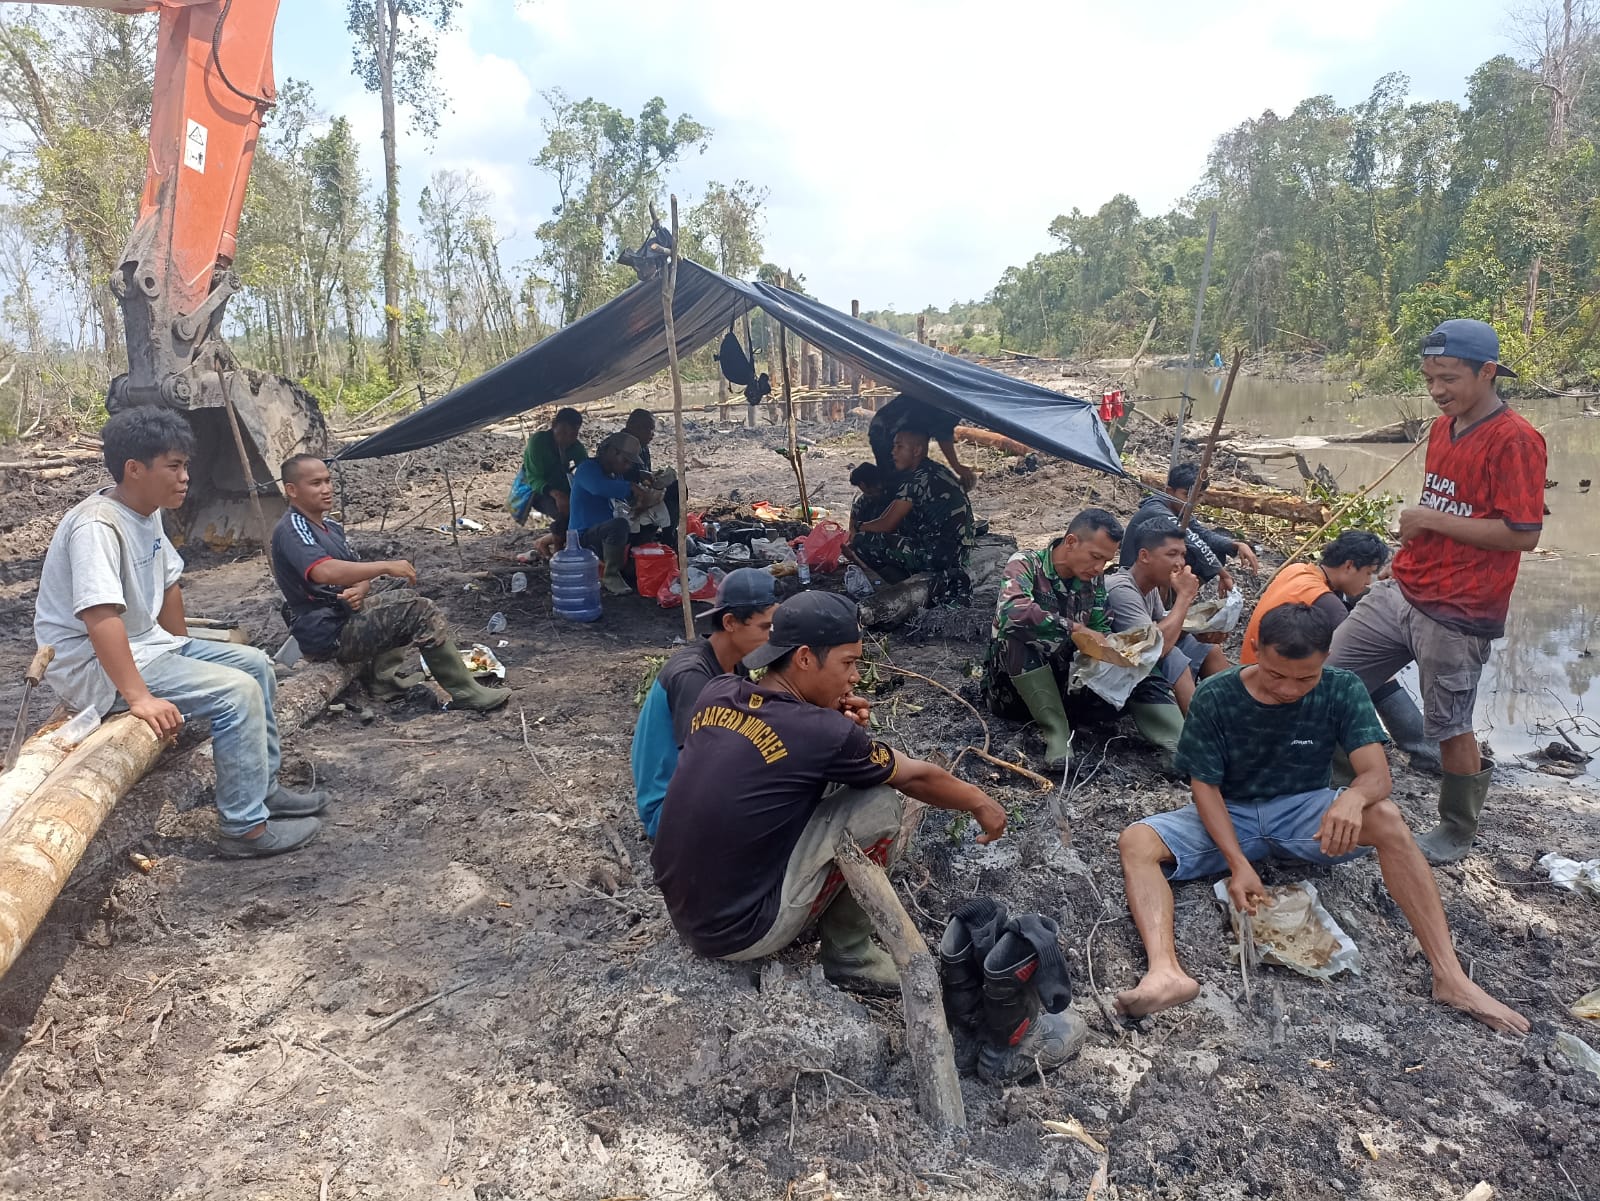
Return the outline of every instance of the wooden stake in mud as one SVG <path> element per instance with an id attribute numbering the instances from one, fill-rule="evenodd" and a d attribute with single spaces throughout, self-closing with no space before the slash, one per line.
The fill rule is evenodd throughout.
<path id="1" fill-rule="evenodd" d="M 899 973 L 907 1034 L 906 1047 L 911 1062 L 917 1107 L 932 1124 L 949 1128 L 964 1128 L 966 1124 L 960 1082 L 944 1011 L 937 964 L 920 932 L 900 901 L 885 872 L 862 852 L 846 831 L 841 831 L 835 846 L 835 864 L 892 957 Z"/>
<path id="2" fill-rule="evenodd" d="M 1242 365 L 1243 348 L 1236 348 L 1233 361 L 1219 405 L 1210 435 L 1207 441 L 1196 477 L 1190 488 L 1179 517 L 1179 528 L 1186 531 L 1191 521 L 1196 500 L 1202 490 L 1222 427 L 1236 377 Z"/>
<path id="3" fill-rule="evenodd" d="M 674 435 L 677 482 L 680 498 L 680 512 L 677 527 L 677 549 L 680 591 L 686 641 L 695 642 L 694 614 L 690 588 L 687 542 L 688 491 L 687 486 L 687 464 L 683 409 L 683 389 L 676 341 L 673 304 L 679 259 L 678 240 L 678 203 L 675 194 L 670 196 L 671 248 L 667 270 L 663 276 L 662 298 L 667 342 L 669 371 L 673 392 Z"/>
<path id="4" fill-rule="evenodd" d="M 1189 398 L 1190 379 L 1196 362 L 1205 298 L 1208 285 L 1217 230 L 1217 214 L 1213 212 L 1210 219 L 1207 243 L 1203 261 L 1194 322 L 1191 336 L 1169 466 L 1176 466 L 1180 451 Z"/>

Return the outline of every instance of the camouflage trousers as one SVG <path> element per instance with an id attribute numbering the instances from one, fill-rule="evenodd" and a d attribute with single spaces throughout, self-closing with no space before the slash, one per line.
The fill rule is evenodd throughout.
<path id="1" fill-rule="evenodd" d="M 893 533 L 857 533 L 850 544 L 860 559 L 890 583 L 898 583 L 915 574 L 930 573 L 936 577 L 929 604 L 964 603 L 970 598 L 971 581 L 964 568 L 964 557 L 959 548 L 953 553 L 945 548 L 936 548 Z"/>
<path id="2" fill-rule="evenodd" d="M 360 609 L 353 612 L 342 626 L 335 658 L 342 663 L 364 663 L 387 651 L 414 645 L 423 648 L 437 647 L 450 642 L 447 620 L 435 603 L 408 588 L 395 588 L 368 595 Z"/>

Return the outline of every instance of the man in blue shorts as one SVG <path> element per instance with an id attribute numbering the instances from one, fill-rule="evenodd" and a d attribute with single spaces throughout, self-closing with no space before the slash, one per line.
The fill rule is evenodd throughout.
<path id="1" fill-rule="evenodd" d="M 1348 862 L 1375 848 L 1386 887 L 1406 916 L 1433 970 L 1433 997 L 1503 1032 L 1526 1033 L 1530 1023 L 1469 979 L 1456 957 L 1437 885 L 1415 840 L 1393 801 L 1381 726 L 1363 684 L 1353 673 L 1325 666 L 1333 629 L 1311 605 L 1291 602 L 1272 610 L 1259 625 L 1256 663 L 1212 676 L 1197 688 L 1179 743 L 1176 768 L 1190 778 L 1193 802 L 1180 810 L 1147 818 L 1126 828 L 1119 839 L 1129 907 L 1146 949 L 1149 969 L 1136 987 L 1118 994 L 1117 1009 L 1127 1017 L 1141 1017 L 1193 1000 L 1201 986 L 1177 963 L 1170 882 L 1231 873 L 1227 892 L 1238 911 L 1252 915 L 1267 898 L 1252 862 L 1272 855 L 1324 865 Z M 1343 791 L 1330 788 L 1334 748 L 1346 749 L 1357 778 Z"/>

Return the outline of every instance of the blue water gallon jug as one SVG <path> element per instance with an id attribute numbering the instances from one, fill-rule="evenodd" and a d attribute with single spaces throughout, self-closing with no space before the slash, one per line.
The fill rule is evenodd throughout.
<path id="1" fill-rule="evenodd" d="M 569 528 L 566 547 L 555 554 L 550 562 L 551 596 L 555 613 L 569 620 L 591 622 L 601 617 L 601 594 L 599 561 L 596 555 L 580 545 L 578 531 Z"/>

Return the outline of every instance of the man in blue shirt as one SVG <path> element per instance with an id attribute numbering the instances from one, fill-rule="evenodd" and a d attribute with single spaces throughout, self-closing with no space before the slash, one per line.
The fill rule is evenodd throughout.
<path id="1" fill-rule="evenodd" d="M 1229 900 L 1239 913 L 1251 915 L 1270 900 L 1252 863 L 1272 856 L 1324 865 L 1348 862 L 1375 849 L 1385 886 L 1407 919 L 1433 971 L 1433 998 L 1503 1032 L 1526 1033 L 1530 1023 L 1469 978 L 1455 954 L 1437 883 L 1398 807 L 1390 799 L 1391 784 L 1381 724 L 1359 678 L 1349 671 L 1326 667 L 1333 629 L 1308 603 L 1290 603 L 1271 610 L 1259 627 L 1256 663 L 1208 677 L 1196 690 L 1178 747 L 1177 769 L 1191 779 L 1192 804 L 1135 822 L 1119 838 L 1129 908 L 1148 955 L 1148 970 L 1135 988 L 1119 993 L 1115 1005 L 1124 1016 L 1141 1017 L 1193 1000 L 1201 986 L 1182 969 L 1176 957 L 1172 881 L 1227 874 Z M 1342 746 L 1357 774 L 1348 788 L 1331 788 L 1332 755 Z"/>
<path id="2" fill-rule="evenodd" d="M 632 590 L 621 574 L 630 533 L 627 518 L 613 516 L 612 501 L 619 500 L 642 502 L 646 491 L 626 478 L 642 461 L 640 442 L 630 434 L 618 432 L 601 441 L 594 457 L 581 462 L 573 473 L 570 506 L 570 528 L 579 531 L 581 545 L 600 556 L 604 566 L 601 584 L 612 594 L 623 594 Z"/>
<path id="3" fill-rule="evenodd" d="M 635 728 L 631 756 L 637 809 L 646 834 L 654 840 L 664 799 L 703 686 L 715 677 L 731 672 L 748 676 L 740 660 L 767 642 L 777 601 L 774 577 L 765 569 L 741 568 L 728 573 L 719 587 L 714 607 L 697 615 L 697 623 L 707 636 L 680 649 L 663 665 L 647 694 Z"/>

